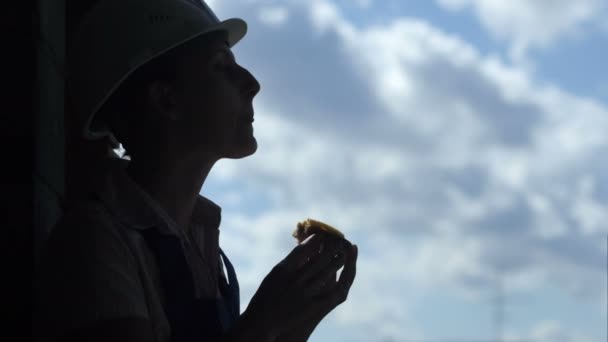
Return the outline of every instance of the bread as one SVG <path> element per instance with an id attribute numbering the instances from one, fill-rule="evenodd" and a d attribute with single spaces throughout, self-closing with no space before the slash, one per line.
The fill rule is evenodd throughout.
<path id="1" fill-rule="evenodd" d="M 309 218 L 302 222 L 298 222 L 296 230 L 293 232 L 292 236 L 296 238 L 299 244 L 303 242 L 307 238 L 313 234 L 320 233 L 324 233 L 329 234 L 340 239 L 344 239 L 345 238 L 344 234 L 337 229 L 327 224 L 320 221 L 314 220 Z"/>

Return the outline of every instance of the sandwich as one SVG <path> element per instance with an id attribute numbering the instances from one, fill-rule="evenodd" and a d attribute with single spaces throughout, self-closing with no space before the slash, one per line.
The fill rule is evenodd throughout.
<path id="1" fill-rule="evenodd" d="M 298 222 L 296 230 L 293 232 L 292 236 L 297 239 L 298 244 L 302 243 L 305 240 L 311 235 L 319 233 L 328 234 L 336 238 L 341 239 L 345 239 L 344 234 L 337 229 L 327 224 L 320 221 L 314 220 L 309 218 L 302 222 Z"/>

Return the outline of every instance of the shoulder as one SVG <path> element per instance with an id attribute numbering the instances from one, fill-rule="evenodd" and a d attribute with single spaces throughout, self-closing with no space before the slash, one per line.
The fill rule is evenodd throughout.
<path id="1" fill-rule="evenodd" d="M 50 251 L 57 248 L 64 250 L 72 250 L 76 248 L 82 250 L 88 248 L 95 250 L 101 247 L 108 247 L 103 244 L 105 242 L 122 245 L 124 243 L 124 239 L 119 222 L 107 211 L 101 202 L 93 200 L 88 200 L 70 206 L 66 210 L 51 232 L 46 243 L 46 249 Z"/>
<path id="2" fill-rule="evenodd" d="M 115 220 L 105 208 L 102 202 L 92 199 L 84 201 L 82 201 L 73 204 L 68 207 L 55 227 L 53 231 L 62 232 L 69 230 L 76 230 L 80 231 L 87 230 L 106 230 L 113 229 L 116 224 Z"/>
<path id="3" fill-rule="evenodd" d="M 140 317 L 145 323 L 149 316 L 143 287 L 139 275 L 139 266 L 118 222 L 107 212 L 99 202 L 92 201 L 80 203 L 68 209 L 50 234 L 38 264 L 36 287 L 37 310 L 36 323 L 42 334 L 57 336 L 89 326 L 95 326 L 107 320 L 114 321 L 122 317 Z"/>
<path id="4" fill-rule="evenodd" d="M 40 264 L 41 270 L 58 272 L 60 270 L 71 273 L 78 270 L 81 276 L 90 277 L 93 270 L 98 274 L 130 268 L 135 271 L 136 264 L 134 256 L 120 223 L 110 215 L 101 202 L 93 201 L 88 201 L 79 203 L 68 208 L 51 232 L 42 250 Z"/>
<path id="5" fill-rule="evenodd" d="M 50 272 L 49 277 L 57 279 L 52 274 L 57 275 L 61 274 L 64 279 L 73 278 L 74 283 L 92 282 L 86 286 L 95 286 L 92 281 L 105 282 L 112 280 L 116 281 L 125 277 L 116 278 L 117 274 L 124 275 L 129 274 L 129 278 L 134 278 L 139 270 L 136 254 L 121 224 L 106 210 L 100 202 L 92 201 L 86 201 L 73 206 L 66 210 L 62 217 L 53 229 L 43 247 L 39 263 L 42 273 L 46 274 Z"/>

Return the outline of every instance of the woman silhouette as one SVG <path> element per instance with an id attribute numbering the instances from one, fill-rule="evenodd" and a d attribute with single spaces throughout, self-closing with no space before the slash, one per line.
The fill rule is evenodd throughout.
<path id="1" fill-rule="evenodd" d="M 70 207 L 52 233 L 43 252 L 36 286 L 37 300 L 35 331 L 39 341 L 305 341 L 324 316 L 345 300 L 355 276 L 357 249 L 347 241 L 316 235 L 296 247 L 267 275 L 245 311 L 241 314 L 237 276 L 233 267 L 219 246 L 220 207 L 199 193 L 212 167 L 221 158 L 240 159 L 253 154 L 257 148 L 252 125 L 254 117 L 252 101 L 261 88 L 256 79 L 237 63 L 231 49 L 246 33 L 246 23 L 239 19 L 220 21 L 203 2 L 180 0 L 105 0 L 99 2 L 83 18 L 69 55 L 69 90 L 84 139 L 107 139 L 109 150 L 120 142 L 128 153 L 128 158 L 110 158 L 104 162 L 103 177 L 86 199 Z M 344 270 L 338 281 L 335 274 L 343 265 Z"/>

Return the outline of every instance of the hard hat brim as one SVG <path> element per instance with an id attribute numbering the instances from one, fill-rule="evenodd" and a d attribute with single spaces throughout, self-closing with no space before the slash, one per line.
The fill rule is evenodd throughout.
<path id="1" fill-rule="evenodd" d="M 128 72 L 124 73 L 122 78 L 115 82 L 104 97 L 96 105 L 89 114 L 87 119 L 83 128 L 83 136 L 87 139 L 92 140 L 96 140 L 104 137 L 109 136 L 113 144 L 118 145 L 116 139 L 107 127 L 99 127 L 93 131 L 91 125 L 96 115 L 107 101 L 124 81 L 136 70 L 145 64 L 171 50 L 181 45 L 208 33 L 222 31 L 228 32 L 227 43 L 231 48 L 235 45 L 247 34 L 247 24 L 244 20 L 237 18 L 232 18 L 220 22 L 216 25 L 204 28 L 194 34 L 179 41 L 174 44 L 147 56 L 138 61 L 138 63 L 133 64 Z"/>

